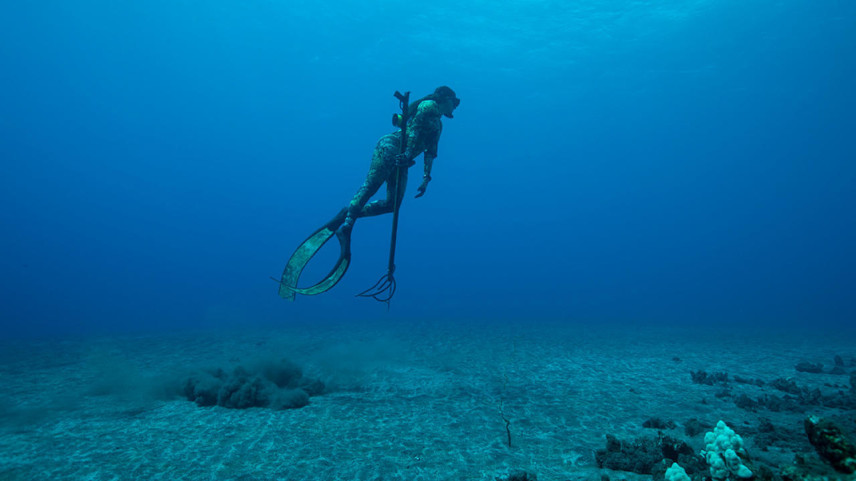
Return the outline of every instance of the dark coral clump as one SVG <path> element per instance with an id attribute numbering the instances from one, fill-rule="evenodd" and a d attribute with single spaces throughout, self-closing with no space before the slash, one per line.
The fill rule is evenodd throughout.
<path id="1" fill-rule="evenodd" d="M 821 457 L 832 465 L 837 471 L 845 473 L 856 473 L 856 446 L 846 437 L 841 428 L 829 420 L 809 415 L 804 422 L 805 431 L 810 442 Z"/>
<path id="2" fill-rule="evenodd" d="M 522 470 L 517 470 L 512 472 L 506 477 L 495 477 L 496 481 L 537 481 L 537 475 L 533 472 Z"/>
<path id="3" fill-rule="evenodd" d="M 642 425 L 645 428 L 663 430 L 676 428 L 676 424 L 670 420 L 664 420 L 655 416 L 644 421 Z"/>
<path id="4" fill-rule="evenodd" d="M 319 380 L 304 377 L 300 367 L 285 359 L 278 362 L 269 362 L 260 364 L 250 369 L 238 365 L 230 374 L 221 369 L 200 371 L 190 376 L 184 381 L 183 394 L 190 400 L 201 406 L 219 406 L 237 409 L 256 407 L 264 407 L 274 409 L 287 409 L 303 407 L 308 404 L 310 396 L 321 394 L 325 385 Z"/>
<path id="5" fill-rule="evenodd" d="M 705 432 L 706 429 L 710 429 L 710 426 L 707 426 L 700 421 L 696 418 L 691 418 L 684 423 L 684 431 L 687 436 L 693 437 L 700 434 Z"/>
<path id="6" fill-rule="evenodd" d="M 823 363 L 813 363 L 804 361 L 799 363 L 795 366 L 795 370 L 800 372 L 811 373 L 815 373 L 815 374 L 823 372 Z"/>
<path id="7" fill-rule="evenodd" d="M 690 473 L 695 471 L 696 467 L 700 467 L 703 462 L 690 446 L 684 442 L 661 434 L 656 438 L 639 438 L 631 442 L 621 441 L 612 435 L 606 435 L 606 448 L 595 451 L 595 459 L 598 467 L 644 474 L 652 474 L 661 467 L 677 462 Z"/>
<path id="8" fill-rule="evenodd" d="M 696 384 L 708 385 L 721 384 L 728 384 L 728 374 L 724 372 L 707 373 L 705 370 L 690 371 L 692 382 Z"/>

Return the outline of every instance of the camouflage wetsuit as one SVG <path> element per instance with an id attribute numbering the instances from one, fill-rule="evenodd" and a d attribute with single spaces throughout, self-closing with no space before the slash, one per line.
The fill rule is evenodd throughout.
<path id="1" fill-rule="evenodd" d="M 398 195 L 398 203 L 402 200 L 406 185 L 408 169 L 417 156 L 424 153 L 424 179 L 429 180 L 433 161 L 437 157 L 438 142 L 442 130 L 441 111 L 436 101 L 423 99 L 418 105 L 416 112 L 408 122 L 408 136 L 406 152 L 406 162 L 399 171 L 398 180 L 394 179 L 395 175 L 396 157 L 400 151 L 401 130 L 383 136 L 379 140 L 374 151 L 368 175 L 365 181 L 348 205 L 348 217 L 355 219 L 360 217 L 380 215 L 393 211 L 396 185 L 400 185 Z M 385 199 L 366 203 L 376 193 L 385 181 L 387 185 L 387 195 Z"/>

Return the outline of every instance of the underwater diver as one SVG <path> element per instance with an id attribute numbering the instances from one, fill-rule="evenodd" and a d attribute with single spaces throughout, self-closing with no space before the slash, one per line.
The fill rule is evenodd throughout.
<path id="1" fill-rule="evenodd" d="M 354 223 L 357 218 L 388 213 L 394 213 L 387 273 L 373 287 L 359 294 L 358 297 L 369 297 L 388 304 L 395 291 L 394 260 L 398 214 L 407 181 L 407 170 L 415 164 L 415 158 L 423 153 L 424 173 L 421 184 L 417 190 L 416 198 L 425 194 L 431 175 L 433 161 L 437 156 L 439 139 L 442 131 L 441 117 L 453 118 L 453 113 L 460 103 L 454 91 L 446 86 L 440 86 L 432 93 L 414 102 L 409 102 L 409 93 L 394 92 L 402 109 L 402 115 L 393 115 L 393 123 L 399 130 L 381 137 L 375 148 L 367 178 L 347 206 L 300 244 L 289 259 L 280 279 L 271 278 L 279 283 L 279 297 L 293 301 L 296 294 L 315 295 L 325 292 L 335 286 L 344 275 L 351 261 L 350 238 Z M 320 282 L 308 287 L 298 287 L 298 280 L 306 265 L 329 239 L 336 235 L 341 248 L 339 258 L 330 272 Z M 369 199 L 376 193 L 385 182 L 387 186 L 387 195 L 385 199 L 368 203 Z"/>
<path id="2" fill-rule="evenodd" d="M 398 190 L 398 204 L 402 201 L 407 180 L 408 169 L 416 163 L 414 159 L 423 153 L 424 171 L 421 184 L 417 189 L 416 198 L 423 196 L 430 181 L 433 162 L 437 156 L 439 139 L 442 131 L 441 116 L 453 118 L 453 113 L 460 103 L 454 91 L 446 86 L 440 86 L 432 93 L 410 104 L 408 109 L 412 114 L 407 124 L 406 151 L 401 152 L 402 131 L 398 130 L 380 138 L 375 148 L 367 178 L 347 207 L 347 214 L 344 222 L 336 233 L 340 237 L 349 235 L 357 218 L 384 214 L 393 212 L 396 192 Z M 385 199 L 366 203 L 376 193 L 384 182 L 388 185 Z"/>

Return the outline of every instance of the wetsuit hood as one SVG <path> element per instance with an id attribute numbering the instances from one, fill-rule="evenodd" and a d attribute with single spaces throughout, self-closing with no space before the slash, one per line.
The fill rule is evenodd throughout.
<path id="1" fill-rule="evenodd" d="M 451 99 L 455 108 L 460 104 L 460 100 L 461 99 L 457 98 L 456 94 L 450 87 L 446 86 L 440 86 L 430 95 L 428 97 L 438 102 L 438 103 L 448 99 Z M 453 118 L 452 112 L 444 115 L 449 118 Z"/>

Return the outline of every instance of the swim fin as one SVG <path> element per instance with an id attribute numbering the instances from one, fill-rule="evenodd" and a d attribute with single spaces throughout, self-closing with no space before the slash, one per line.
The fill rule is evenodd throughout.
<path id="1" fill-rule="evenodd" d="M 350 265 L 350 231 L 346 231 L 337 237 L 340 243 L 340 255 L 333 269 L 319 282 L 312 286 L 304 288 L 297 287 L 298 280 L 302 272 L 308 263 L 327 241 L 336 234 L 337 229 L 341 226 L 345 219 L 347 212 L 347 208 L 343 208 L 336 216 L 308 237 L 304 242 L 299 245 L 290 258 L 281 276 L 278 293 L 280 297 L 293 301 L 297 293 L 305 295 L 315 295 L 325 292 L 335 286 L 344 275 Z"/>

